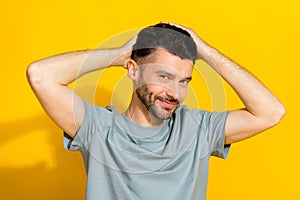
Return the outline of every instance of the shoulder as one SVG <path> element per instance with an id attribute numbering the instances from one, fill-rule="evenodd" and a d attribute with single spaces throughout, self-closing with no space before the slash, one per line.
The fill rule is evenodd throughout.
<path id="1" fill-rule="evenodd" d="M 175 119 L 176 121 L 180 121 L 182 123 L 194 123 L 192 122 L 199 124 L 200 122 L 201 115 L 203 115 L 204 111 L 197 109 L 189 109 L 186 105 L 182 105 L 178 107 L 175 113 Z"/>
<path id="2" fill-rule="evenodd" d="M 93 123 L 100 124 L 107 123 L 108 125 L 110 121 L 112 121 L 114 113 L 118 112 L 113 106 L 101 107 L 103 106 L 95 105 L 91 104 L 85 101 L 84 102 L 84 106 L 85 110 L 84 115 L 83 124 L 90 124 L 92 125 Z"/>
<path id="3" fill-rule="evenodd" d="M 214 121 L 218 121 L 226 119 L 228 115 L 228 111 L 217 112 L 213 112 L 205 110 L 197 109 L 190 109 L 185 105 L 179 106 L 175 113 L 176 118 L 177 118 L 184 121 L 188 121 L 192 120 L 200 124 L 204 122 Z"/>
<path id="4" fill-rule="evenodd" d="M 103 107 L 98 105 L 94 105 L 89 103 L 85 101 L 83 101 L 85 110 L 85 114 L 87 115 L 104 116 L 111 115 L 114 113 L 112 112 L 117 112 L 117 110 L 112 106 Z"/>

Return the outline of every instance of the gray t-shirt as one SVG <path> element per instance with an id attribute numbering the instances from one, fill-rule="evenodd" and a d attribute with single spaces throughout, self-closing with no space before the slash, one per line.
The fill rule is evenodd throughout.
<path id="1" fill-rule="evenodd" d="M 225 124 L 228 112 L 210 112 L 199 110 L 190 110 L 184 106 L 180 106 L 170 119 L 164 121 L 162 125 L 158 127 L 143 127 L 131 121 L 127 117 L 120 113 L 113 107 L 104 108 L 91 105 L 85 102 L 85 116 L 82 124 L 76 136 L 73 140 L 65 134 L 64 141 L 65 148 L 72 150 L 80 150 L 82 154 L 87 174 L 86 199 L 91 200 L 184 200 L 194 199 L 201 200 L 206 199 L 206 194 L 209 158 L 211 155 L 223 158 L 227 156 L 230 147 L 224 147 L 224 136 Z"/>

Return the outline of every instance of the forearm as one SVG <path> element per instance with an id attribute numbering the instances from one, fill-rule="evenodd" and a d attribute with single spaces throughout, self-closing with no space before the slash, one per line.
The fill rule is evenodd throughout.
<path id="1" fill-rule="evenodd" d="M 228 82 L 231 87 L 233 88 L 240 98 L 248 111 L 256 117 L 263 119 L 274 121 L 278 121 L 282 116 L 282 112 L 284 112 L 284 108 L 280 101 L 276 97 L 273 93 L 264 86 L 261 82 L 245 69 L 236 63 L 220 53 L 220 52 L 204 43 L 201 54 L 201 58 L 207 63 Z"/>
<path id="2" fill-rule="evenodd" d="M 92 71 L 99 70 L 112 65 L 118 65 L 117 59 L 120 55 L 119 49 L 105 49 L 103 50 L 88 50 L 66 53 L 54 56 L 37 61 L 31 64 L 28 69 L 28 73 L 38 82 L 45 81 L 43 82 L 49 81 L 52 83 L 63 85 L 67 85 L 82 75 Z"/>

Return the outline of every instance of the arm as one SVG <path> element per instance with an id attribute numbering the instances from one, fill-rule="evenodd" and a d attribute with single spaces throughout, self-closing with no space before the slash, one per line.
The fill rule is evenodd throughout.
<path id="1" fill-rule="evenodd" d="M 282 118 L 285 114 L 285 108 L 272 92 L 265 87 L 259 80 L 246 70 L 222 54 L 217 50 L 207 44 L 191 29 L 175 24 L 175 25 L 185 29 L 190 33 L 196 43 L 199 58 L 203 60 L 211 66 L 236 92 L 245 106 L 245 109 L 230 111 L 226 124 L 225 131 L 225 143 L 228 144 L 240 141 L 253 136 L 279 123 Z"/>
<path id="2" fill-rule="evenodd" d="M 67 86 L 72 82 L 81 76 L 89 72 L 106 68 L 106 67 L 119 65 L 125 67 L 130 57 L 131 50 L 136 38 L 134 37 L 122 47 L 113 49 L 87 50 L 67 53 L 54 56 L 37 61 L 29 65 L 27 69 L 27 74 L 28 80 L 41 105 L 52 120 L 66 132 L 69 136 L 74 137 L 83 120 L 84 114 L 84 106 L 79 96 Z"/>

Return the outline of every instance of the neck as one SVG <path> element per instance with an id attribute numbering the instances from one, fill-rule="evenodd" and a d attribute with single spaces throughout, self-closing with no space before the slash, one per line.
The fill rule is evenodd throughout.
<path id="1" fill-rule="evenodd" d="M 127 110 L 125 111 L 125 115 L 132 121 L 142 126 L 158 126 L 162 124 L 163 122 L 164 121 L 155 117 L 149 112 L 145 106 L 140 100 L 137 96 L 135 92 L 134 92 L 132 96 L 132 99 L 130 104 Z"/>

